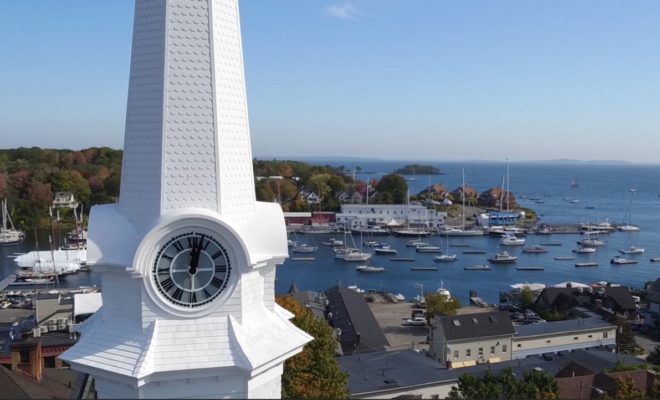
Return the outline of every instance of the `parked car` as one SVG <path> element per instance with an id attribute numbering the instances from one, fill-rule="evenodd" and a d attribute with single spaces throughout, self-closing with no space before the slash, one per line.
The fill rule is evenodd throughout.
<path id="1" fill-rule="evenodd" d="M 525 319 L 524 315 L 520 312 L 513 312 L 510 316 L 510 318 L 514 321 L 522 321 Z"/>
<path id="2" fill-rule="evenodd" d="M 427 323 L 426 318 L 422 317 L 413 317 L 415 318 L 408 319 L 405 321 L 407 325 L 414 326 L 425 326 Z"/>

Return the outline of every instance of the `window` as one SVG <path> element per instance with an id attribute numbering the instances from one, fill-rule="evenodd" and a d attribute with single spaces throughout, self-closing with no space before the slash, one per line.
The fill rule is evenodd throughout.
<path id="1" fill-rule="evenodd" d="M 592 338 L 594 336 L 592 335 L 588 335 L 588 338 Z"/>
<path id="2" fill-rule="evenodd" d="M 576 336 L 575 338 L 574 336 L 574 340 L 578 340 L 580 338 Z"/>
<path id="3" fill-rule="evenodd" d="M 502 352 L 507 352 L 507 346 L 508 345 L 504 344 L 502 346 Z"/>
<path id="4" fill-rule="evenodd" d="M 550 344 L 551 342 L 551 340 L 546 340 L 546 344 Z"/>
<path id="5" fill-rule="evenodd" d="M 479 356 L 483 356 L 483 349 L 481 346 L 478 350 L 478 354 Z"/>
<path id="6" fill-rule="evenodd" d="M 517 344 L 517 347 L 520 348 L 523 346 L 521 344 Z"/>
<path id="7" fill-rule="evenodd" d="M 608 332 L 603 332 L 603 338 L 608 338 Z"/>
<path id="8" fill-rule="evenodd" d="M 455 359 L 459 358 L 459 352 L 458 350 L 454 350 L 454 357 Z"/>
<path id="9" fill-rule="evenodd" d="M 495 354 L 495 351 L 496 347 L 495 346 L 491 346 L 490 350 L 490 354 Z"/>
<path id="10" fill-rule="evenodd" d="M 21 350 L 19 351 L 20 359 L 20 363 L 29 363 L 30 361 L 30 351 L 28 350 Z"/>
<path id="11" fill-rule="evenodd" d="M 466 357 L 471 357 L 471 349 L 466 349 Z"/>

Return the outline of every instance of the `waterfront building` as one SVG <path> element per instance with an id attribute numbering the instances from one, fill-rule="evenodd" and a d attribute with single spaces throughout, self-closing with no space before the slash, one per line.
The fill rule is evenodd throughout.
<path id="1" fill-rule="evenodd" d="M 374 204 L 342 204 L 340 212 L 336 214 L 336 221 L 338 225 L 350 228 L 364 228 L 368 226 L 379 225 L 393 225 L 419 227 L 434 229 L 444 226 L 444 221 L 448 213 L 426 208 L 422 205 Z"/>
<path id="2" fill-rule="evenodd" d="M 644 323 L 645 329 L 650 329 L 654 330 L 660 328 L 660 277 L 651 284 L 647 290 L 647 297 L 646 295 L 647 304 L 641 313 L 644 318 Z"/>
<path id="3" fill-rule="evenodd" d="M 275 267 L 288 256 L 286 230 L 280 204 L 256 202 L 237 0 L 136 0 L 120 197 L 118 203 L 93 207 L 89 217 L 87 264 L 102 274 L 102 308 L 80 325 L 80 341 L 60 357 L 75 370 L 93 377 L 98 398 L 276 398 L 281 396 L 281 376 L 285 360 L 299 352 L 313 338 L 290 323 L 293 315 L 275 303 Z"/>

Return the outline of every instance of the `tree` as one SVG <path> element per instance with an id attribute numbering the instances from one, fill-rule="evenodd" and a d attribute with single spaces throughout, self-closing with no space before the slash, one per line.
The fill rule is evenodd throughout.
<path id="1" fill-rule="evenodd" d="M 427 305 L 426 314 L 428 322 L 435 314 L 455 315 L 457 310 L 461 307 L 459 300 L 455 298 L 451 298 L 442 294 L 437 293 L 433 294 L 425 294 L 425 301 Z"/>
<path id="2" fill-rule="evenodd" d="M 621 317 L 616 317 L 615 322 L 617 326 L 617 330 L 616 339 L 617 347 L 619 352 L 629 354 L 636 355 L 641 353 L 641 349 L 637 344 L 631 325 L 625 319 Z"/>
<path id="3" fill-rule="evenodd" d="M 646 360 L 656 365 L 660 365 L 660 345 L 656 345 L 655 347 L 649 354 L 646 358 Z"/>
<path id="4" fill-rule="evenodd" d="M 401 204 L 405 203 L 407 194 L 408 187 L 406 182 L 404 178 L 400 175 L 396 174 L 390 174 L 382 177 L 377 186 L 377 190 L 379 195 L 383 196 L 386 194 L 390 194 L 393 204 Z"/>
<path id="5" fill-rule="evenodd" d="M 644 398 L 644 393 L 636 388 L 633 379 L 629 376 L 624 377 L 616 377 L 614 399 L 640 399 Z"/>
<path id="6" fill-rule="evenodd" d="M 285 363 L 282 378 L 282 397 L 300 399 L 348 398 L 347 383 L 347 375 L 341 371 L 334 356 L 335 346 L 335 341 L 332 335 L 332 329 L 326 323 L 315 318 L 311 311 L 303 306 L 290 296 L 278 296 L 276 300 L 278 304 L 295 315 L 292 321 L 296 326 L 314 337 L 313 341 L 307 344 L 302 352 L 288 359 Z"/>
<path id="7" fill-rule="evenodd" d="M 523 400 L 528 399 L 549 400 L 553 400 L 557 399 L 558 391 L 558 386 L 554 377 L 541 371 L 529 371 L 525 373 L 522 380 L 517 380 L 511 368 L 506 368 L 499 376 L 495 376 L 489 369 L 483 377 L 479 378 L 469 374 L 462 375 L 459 379 L 458 385 L 452 388 L 449 394 L 448 398 L 453 400 L 474 399 L 492 399 Z"/>
<path id="8" fill-rule="evenodd" d="M 521 305 L 525 308 L 533 308 L 535 300 L 535 295 L 533 291 L 528 287 L 524 287 L 522 290 L 521 295 Z"/>

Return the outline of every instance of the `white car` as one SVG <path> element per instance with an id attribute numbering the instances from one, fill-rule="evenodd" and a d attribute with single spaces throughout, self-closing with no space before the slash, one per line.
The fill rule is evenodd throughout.
<path id="1" fill-rule="evenodd" d="M 413 317 L 415 318 L 407 319 L 406 321 L 406 325 L 415 326 L 424 326 L 428 323 L 427 322 L 425 317 Z"/>

